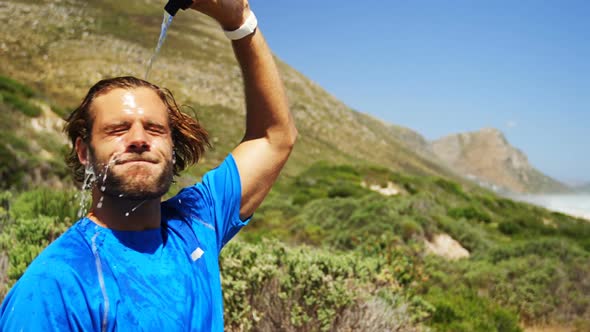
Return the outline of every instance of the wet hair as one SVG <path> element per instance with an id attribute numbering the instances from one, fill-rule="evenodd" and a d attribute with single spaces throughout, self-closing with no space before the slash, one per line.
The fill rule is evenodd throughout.
<path id="1" fill-rule="evenodd" d="M 176 161 L 174 165 L 174 175 L 177 175 L 188 166 L 196 164 L 204 153 L 206 148 L 211 146 L 209 141 L 207 132 L 196 119 L 181 111 L 170 91 L 138 78 L 129 76 L 101 80 L 91 87 L 81 103 L 67 118 L 64 129 L 72 143 L 72 148 L 65 160 L 74 173 L 74 179 L 79 182 L 83 182 L 85 167 L 79 160 L 74 146 L 78 136 L 90 147 L 92 128 L 94 117 L 91 110 L 94 99 L 117 88 L 132 89 L 144 87 L 152 89 L 166 105 L 168 110 L 168 115 Z"/>

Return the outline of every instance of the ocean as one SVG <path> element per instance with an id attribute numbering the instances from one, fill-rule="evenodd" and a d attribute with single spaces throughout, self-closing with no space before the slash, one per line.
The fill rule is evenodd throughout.
<path id="1" fill-rule="evenodd" d="M 586 219 L 590 221 L 590 194 L 546 194 L 542 195 L 511 195 L 510 198 L 541 206 L 553 211 L 561 212 L 570 215 Z"/>

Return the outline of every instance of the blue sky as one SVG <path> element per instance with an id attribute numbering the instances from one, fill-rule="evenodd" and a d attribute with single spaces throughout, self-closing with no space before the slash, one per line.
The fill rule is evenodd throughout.
<path id="1" fill-rule="evenodd" d="M 274 52 L 281 58 L 351 107 L 389 122 L 412 128 L 431 140 L 453 133 L 477 130 L 484 127 L 494 127 L 502 130 L 512 144 L 526 153 L 534 167 L 562 181 L 590 181 L 590 160 L 588 131 L 590 124 L 590 1 L 382 1 L 368 0 L 362 2 L 323 0 L 319 1 L 251 0 L 262 30 Z"/>

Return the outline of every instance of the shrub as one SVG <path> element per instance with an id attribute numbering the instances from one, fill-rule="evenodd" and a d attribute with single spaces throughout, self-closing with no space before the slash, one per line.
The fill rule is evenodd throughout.
<path id="1" fill-rule="evenodd" d="M 495 211 L 498 207 L 497 201 L 496 200 L 497 196 L 494 194 L 486 192 L 482 193 L 473 195 L 473 198 L 482 203 L 484 206 L 492 211 Z"/>
<path id="2" fill-rule="evenodd" d="M 24 97 L 29 98 L 33 97 L 35 94 L 34 90 L 23 84 L 17 81 L 5 76 L 0 75 L 0 91 L 10 92 L 11 93 L 24 96 Z"/>
<path id="3" fill-rule="evenodd" d="M 459 219 L 464 218 L 468 220 L 473 220 L 482 222 L 486 223 L 490 223 L 492 219 L 488 213 L 477 207 L 470 205 L 470 206 L 454 208 L 449 209 L 448 215 L 454 218 Z"/>
<path id="4" fill-rule="evenodd" d="M 566 242 L 560 244 L 554 239 L 540 239 L 541 244 L 536 244 L 537 241 L 522 241 L 516 244 L 495 248 L 490 256 L 480 255 L 478 261 L 461 261 L 456 266 L 438 265 L 435 270 L 443 269 L 437 273 L 438 279 L 436 284 L 451 288 L 457 285 L 464 285 L 485 295 L 495 302 L 519 313 L 521 320 L 527 323 L 544 322 L 560 322 L 569 321 L 590 312 L 590 302 L 583 294 L 588 294 L 590 282 L 590 267 L 587 254 L 575 247 L 569 248 Z"/>
<path id="5" fill-rule="evenodd" d="M 410 218 L 406 217 L 406 218 L 401 219 L 397 228 L 399 233 L 405 241 L 407 241 L 415 237 L 423 235 L 423 230 L 420 224 Z"/>
<path id="6" fill-rule="evenodd" d="M 511 221 L 502 221 L 498 226 L 498 230 L 504 234 L 509 236 L 517 234 L 521 231 L 521 229 L 520 225 Z"/>
<path id="7" fill-rule="evenodd" d="M 463 199 L 468 200 L 469 198 L 465 193 L 459 184 L 442 178 L 437 178 L 434 182 L 438 187 L 448 193 Z"/>
<path id="8" fill-rule="evenodd" d="M 71 222 L 77 219 L 77 213 L 80 203 L 76 198 L 76 193 L 72 191 L 57 191 L 47 188 L 40 188 L 33 190 L 24 192 L 18 196 L 11 204 L 11 214 L 14 219 L 34 219 L 41 215 L 51 217 L 55 217 L 59 220 L 67 221 Z"/>
<path id="9" fill-rule="evenodd" d="M 55 104 L 50 104 L 50 107 L 52 111 L 63 119 L 66 119 L 70 114 L 73 110 L 75 108 L 69 107 L 67 107 L 65 108 Z"/>
<path id="10" fill-rule="evenodd" d="M 497 197 L 496 200 L 496 206 L 507 213 L 511 213 L 515 210 L 519 210 L 520 209 L 518 208 L 523 206 L 523 204 L 512 200 L 507 198 Z"/>
<path id="11" fill-rule="evenodd" d="M 443 331 L 465 332 L 486 331 L 496 331 L 501 332 L 522 331 L 518 325 L 518 316 L 513 312 L 499 306 L 488 299 L 477 295 L 474 291 L 463 286 L 458 285 L 452 289 L 447 289 L 443 290 L 437 287 L 431 288 L 425 298 L 434 306 L 435 310 L 430 320 L 430 324 L 438 330 Z"/>
<path id="12" fill-rule="evenodd" d="M 40 108 L 27 100 L 17 95 L 10 92 L 3 92 L 0 94 L 2 97 L 2 102 L 10 106 L 16 110 L 19 111 L 27 116 L 32 117 L 36 117 L 40 116 L 42 112 Z"/>
<path id="13" fill-rule="evenodd" d="M 532 255 L 540 257 L 554 257 L 562 261 L 570 261 L 575 258 L 582 257 L 587 257 L 588 255 L 574 244 L 573 245 L 569 242 L 563 239 L 546 237 L 544 238 L 538 238 L 534 240 L 524 240 L 496 247 L 489 251 L 488 256 L 491 262 L 496 263 L 513 258 L 522 257 Z"/>
<path id="14" fill-rule="evenodd" d="M 569 238 L 576 240 L 586 248 L 590 248 L 587 246 L 590 239 L 590 225 L 587 221 L 581 220 L 573 220 L 569 220 L 560 222 L 558 226 L 558 232 L 563 235 Z"/>
<path id="15" fill-rule="evenodd" d="M 431 313 L 428 303 L 404 292 L 425 277 L 420 263 L 421 249 L 403 244 L 400 238 L 385 232 L 376 237 L 374 241 L 362 241 L 356 246 L 356 250 L 345 253 L 302 247 L 291 249 L 273 241 L 263 241 L 254 245 L 235 241 L 226 247 L 221 263 L 227 312 L 233 317 L 228 330 L 286 330 L 309 331 L 358 328 L 362 326 L 369 329 L 381 328 L 392 329 L 400 324 L 410 330 Z M 341 208 L 337 211 L 345 211 L 353 200 L 347 199 L 336 199 Z M 305 226 L 323 233 L 323 229 L 312 223 Z M 310 205 L 326 206 L 326 202 L 317 201 Z M 403 322 L 393 319 L 403 313 Z"/>
<path id="16" fill-rule="evenodd" d="M 20 187 L 24 186 L 24 181 L 25 173 L 20 165 L 16 164 L 16 156 L 12 149 L 8 148 L 4 144 L 0 143 L 0 179 L 2 179 L 2 183 L 0 185 L 0 189 L 8 189 L 14 187 Z"/>
<path id="17" fill-rule="evenodd" d="M 447 233 L 464 247 L 471 252 L 484 252 L 490 248 L 493 242 L 488 232 L 477 225 L 471 224 L 463 219 L 455 220 L 451 219 L 447 216 L 442 215 L 434 217 L 438 221 L 438 225 L 441 230 Z"/>
<path id="18" fill-rule="evenodd" d="M 39 189 L 23 193 L 14 199 L 4 196 L 3 203 L 5 205 L 2 229 L 0 237 L 0 249 L 8 258 L 9 262 L 5 287 L 10 287 L 24 272 L 26 268 L 39 253 L 67 229 L 72 223 L 75 217 L 76 206 L 73 193 L 54 191 L 47 189 Z"/>
<path id="19" fill-rule="evenodd" d="M 332 188 L 328 189 L 327 195 L 329 198 L 344 197 L 357 197 L 361 196 L 367 192 L 364 189 L 358 185 L 355 185 L 347 183 L 336 183 Z"/>
<path id="20" fill-rule="evenodd" d="M 222 282 L 224 292 L 225 320 L 226 330 L 268 330 L 327 331 L 334 330 L 337 326 L 344 329 L 368 323 L 359 321 L 368 317 L 372 319 L 366 327 L 370 330 L 378 326 L 391 329 L 397 322 L 392 322 L 390 317 L 384 317 L 378 312 L 397 312 L 401 310 L 409 310 L 416 315 L 424 305 L 407 300 L 406 296 L 400 294 L 399 283 L 395 278 L 385 278 L 388 272 L 393 270 L 377 263 L 374 258 L 361 256 L 356 253 L 337 253 L 305 247 L 291 249 L 274 241 L 265 241 L 255 245 L 234 241 L 224 248 L 221 258 Z M 381 291 L 397 299 L 393 302 L 387 301 L 376 295 L 375 285 L 379 285 Z M 376 300 L 381 304 L 377 308 L 365 306 Z M 415 327 L 416 321 L 406 320 L 406 326 Z M 399 296 L 392 296 L 392 291 Z M 354 314 L 356 308 L 360 311 Z"/>
<path id="21" fill-rule="evenodd" d="M 369 193 L 369 190 L 361 187 L 361 178 L 359 172 L 351 166 L 344 165 L 342 166 L 333 166 L 322 162 L 318 162 L 301 174 L 295 179 L 290 187 L 293 192 L 293 203 L 302 206 L 313 200 L 330 197 L 330 198 L 345 197 L 360 197 Z"/>
<path id="22" fill-rule="evenodd" d="M 506 235 L 519 235 L 522 237 L 533 237 L 541 235 L 551 235 L 557 232 L 554 228 L 546 225 L 542 221 L 542 216 L 539 216 L 535 211 L 519 210 L 501 221 L 498 226 L 498 230 Z"/>
<path id="23" fill-rule="evenodd" d="M 37 218 L 31 219 L 19 219 L 14 221 L 13 224 L 6 228 L 0 236 L 0 249 L 4 252 L 8 252 L 9 264 L 7 273 L 8 283 L 6 286 L 10 287 L 24 272 L 33 259 L 48 245 L 53 241 L 67 229 L 69 225 L 60 221 L 56 217 L 38 216 Z"/>

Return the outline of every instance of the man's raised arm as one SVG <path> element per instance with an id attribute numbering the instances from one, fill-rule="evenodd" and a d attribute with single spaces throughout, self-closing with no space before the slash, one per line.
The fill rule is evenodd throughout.
<path id="1" fill-rule="evenodd" d="M 293 147 L 297 134 L 292 115 L 290 114 L 286 95 L 273 57 L 259 29 L 242 39 L 232 41 L 234 52 L 242 70 L 245 89 L 247 113 L 246 120 L 246 132 L 243 140 L 232 153 L 237 165 L 241 180 L 242 194 L 240 217 L 245 218 L 251 215 L 268 193 L 284 165 Z M 192 7 L 216 19 L 225 30 L 231 31 L 240 27 L 251 14 L 247 0 L 195 0 Z"/>

